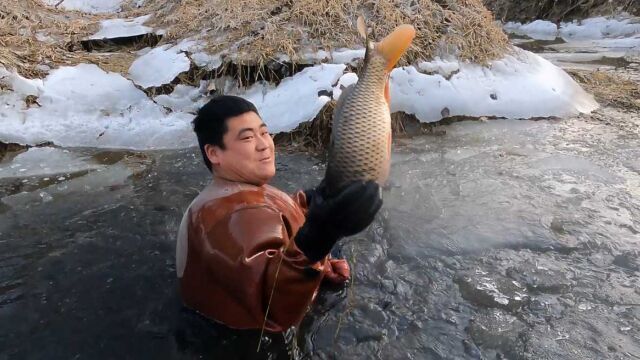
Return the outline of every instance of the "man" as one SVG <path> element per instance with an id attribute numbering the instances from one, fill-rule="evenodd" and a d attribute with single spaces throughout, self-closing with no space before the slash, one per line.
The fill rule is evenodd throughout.
<path id="1" fill-rule="evenodd" d="M 349 280 L 349 265 L 343 260 L 329 259 L 329 254 L 334 244 L 343 237 L 358 233 L 369 225 L 382 204 L 378 185 L 373 182 L 358 182 L 348 186 L 333 198 L 324 198 L 321 187 L 289 196 L 266 184 L 275 174 L 275 157 L 273 140 L 254 105 L 239 97 L 219 95 L 200 109 L 193 123 L 205 164 L 213 174 L 212 182 L 199 194 L 186 211 L 179 230 L 176 254 L 176 266 L 182 297 L 185 305 L 209 318 L 236 329 L 260 329 L 263 325 L 266 330 L 278 332 L 299 324 L 316 294 L 322 279 L 338 284 Z"/>

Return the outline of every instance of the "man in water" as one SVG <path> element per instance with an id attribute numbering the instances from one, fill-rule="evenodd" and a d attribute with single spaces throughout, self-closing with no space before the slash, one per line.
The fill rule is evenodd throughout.
<path id="1" fill-rule="evenodd" d="M 212 181 L 194 200 L 185 213 L 179 231 L 176 252 L 176 267 L 182 298 L 185 305 L 207 317 L 237 329 L 261 329 L 278 332 L 299 324 L 314 298 L 323 279 L 337 285 L 349 280 L 350 270 L 345 260 L 332 259 L 328 256 L 335 243 L 345 236 L 353 235 L 365 229 L 372 221 L 382 204 L 378 185 L 374 182 L 358 182 L 351 184 L 331 198 L 322 197 L 322 183 L 318 188 L 299 192 L 290 196 L 267 184 L 275 174 L 275 153 L 273 140 L 253 104 L 239 97 L 231 96 L 220 96 L 213 99 L 200 109 L 193 123 L 205 164 L 212 173 Z"/>

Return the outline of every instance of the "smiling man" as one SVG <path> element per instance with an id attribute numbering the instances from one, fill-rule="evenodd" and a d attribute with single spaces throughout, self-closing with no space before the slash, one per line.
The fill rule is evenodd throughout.
<path id="1" fill-rule="evenodd" d="M 331 198 L 324 198 L 322 188 L 296 192 L 292 197 L 266 184 L 275 174 L 275 152 L 273 140 L 253 104 L 239 97 L 231 96 L 220 96 L 213 99 L 200 109 L 193 123 L 205 164 L 212 173 L 212 181 L 194 200 L 186 211 L 179 229 L 176 253 L 176 268 L 184 305 L 209 318 L 238 329 L 258 329 L 264 325 L 267 330 L 277 332 L 299 324 L 314 298 L 323 279 L 338 284 L 348 281 L 350 270 L 345 260 L 329 259 L 329 253 L 336 242 L 342 238 L 360 232 L 370 224 L 382 204 L 378 185 L 373 182 L 357 182 L 346 187 L 337 195 Z"/>

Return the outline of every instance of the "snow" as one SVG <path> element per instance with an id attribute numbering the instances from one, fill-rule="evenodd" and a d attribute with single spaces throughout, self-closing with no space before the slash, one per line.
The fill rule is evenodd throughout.
<path id="1" fill-rule="evenodd" d="M 333 89 L 333 98 L 334 100 L 338 100 L 341 94 L 344 89 L 345 88 L 353 84 L 357 83 L 358 79 L 358 75 L 354 73 L 349 72 L 341 76 L 337 84 Z"/>
<path id="2" fill-rule="evenodd" d="M 0 163 L 0 178 L 39 176 L 67 173 L 71 173 L 99 168 L 100 165 L 89 162 L 84 158 L 73 154 L 66 150 L 49 147 L 44 147 L 40 148 L 31 148 L 15 157 L 10 163 Z"/>
<path id="3" fill-rule="evenodd" d="M 352 64 L 356 61 L 365 57 L 366 50 L 364 49 L 358 49 L 354 50 L 348 49 L 341 49 L 331 52 L 331 62 L 335 64 Z"/>
<path id="4" fill-rule="evenodd" d="M 632 22 L 632 19 L 608 19 L 604 17 L 597 17 L 569 23 L 563 23 L 560 31 L 560 35 L 565 41 L 576 40 L 592 40 L 610 38 L 614 38 L 629 37 L 640 34 L 640 22 Z"/>
<path id="5" fill-rule="evenodd" d="M 365 54 L 365 48 L 360 49 L 339 49 L 329 52 L 322 50 L 315 52 L 308 52 L 302 55 L 302 60 L 308 62 L 326 62 L 334 64 L 347 64 L 356 65 L 357 61 L 364 58 Z M 288 57 L 282 55 L 281 60 L 286 61 L 291 61 Z"/>
<path id="6" fill-rule="evenodd" d="M 128 73 L 128 77 L 136 83 L 144 88 L 159 86 L 169 83 L 181 73 L 189 70 L 191 62 L 184 52 L 182 51 L 180 46 L 172 46 L 168 44 L 153 49 L 135 60 L 130 67 Z"/>
<path id="7" fill-rule="evenodd" d="M 621 39 L 626 38 L 637 39 L 640 35 L 640 21 L 636 18 L 626 18 L 622 17 L 614 18 L 597 17 L 571 22 L 564 22 L 560 24 L 559 28 L 553 23 L 548 21 L 538 20 L 528 24 L 523 24 L 515 22 L 507 22 L 503 27 L 506 32 L 527 36 L 533 39 L 540 40 L 555 40 L 558 36 L 567 42 L 586 40 Z M 624 47 L 626 46 L 610 45 L 604 47 Z"/>
<path id="8" fill-rule="evenodd" d="M 150 17 L 150 15 L 146 15 L 132 19 L 111 19 L 100 21 L 100 30 L 93 35 L 87 38 L 87 40 L 98 39 L 110 39 L 127 37 L 131 37 L 148 34 L 153 32 L 152 28 L 143 25 Z"/>
<path id="9" fill-rule="evenodd" d="M 558 29 L 557 25 L 549 21 L 537 20 L 528 24 L 523 24 L 515 22 L 508 22 L 503 27 L 506 32 L 514 33 L 520 35 L 524 35 L 537 40 L 554 40 L 558 34 Z"/>
<path id="10" fill-rule="evenodd" d="M 255 104 L 261 116 L 272 132 L 290 131 L 302 122 L 311 121 L 331 98 L 324 96 L 319 96 L 318 92 L 323 90 L 330 91 L 343 74 L 346 65 L 338 64 L 322 64 L 307 68 L 291 77 L 282 80 L 277 87 L 260 83 L 253 86 L 245 92 L 238 92 L 237 94 L 247 99 Z"/>
<path id="11" fill-rule="evenodd" d="M 4 84 L 10 87 L 17 94 L 26 96 L 29 95 L 33 95 L 38 96 L 42 90 L 43 84 L 42 80 L 38 79 L 27 79 L 23 77 L 15 72 L 11 72 L 7 71 L 4 67 L 0 66 L 0 84 Z"/>
<path id="12" fill-rule="evenodd" d="M 216 69 L 222 65 L 222 59 L 220 54 L 215 55 L 211 55 L 205 52 L 197 52 L 193 54 L 192 53 L 191 58 L 195 64 L 199 67 L 205 68 L 210 71 Z"/>
<path id="13" fill-rule="evenodd" d="M 447 78 L 451 76 L 460 70 L 460 65 L 458 61 L 454 59 L 452 60 L 444 60 L 439 57 L 435 57 L 433 61 L 419 63 L 418 67 L 420 70 L 429 74 L 439 74 L 444 77 Z"/>
<path id="14" fill-rule="evenodd" d="M 57 7 L 67 10 L 76 10 L 88 13 L 96 14 L 101 13 L 114 13 L 120 11 L 121 7 L 120 6 L 124 0 L 65 0 Z M 54 6 L 59 3 L 59 0 L 43 0 L 43 3 L 47 5 Z"/>
<path id="15" fill-rule="evenodd" d="M 2 82 L 11 83 L 15 91 L 0 93 L 0 141 L 34 144 L 49 140 L 60 146 L 84 146 L 141 149 L 192 147 L 197 143 L 190 124 L 194 112 L 206 101 L 207 81 L 196 87 L 177 85 L 171 94 L 157 96 L 152 100 L 131 81 L 118 74 L 106 72 L 94 65 L 82 64 L 74 67 L 63 67 L 52 71 L 44 81 L 24 79 L 0 67 Z M 394 69 L 390 76 L 391 110 L 414 114 L 422 121 L 436 121 L 445 116 L 493 116 L 515 118 L 562 116 L 592 111 L 599 105 L 563 71 L 538 55 L 515 48 L 510 55 L 485 67 L 448 58 L 439 58 L 412 66 Z M 257 83 L 247 89 L 241 88 L 233 80 L 213 82 L 223 93 L 240 95 L 254 103 L 272 132 L 290 131 L 302 122 L 312 120 L 331 98 L 320 93 L 329 92 L 337 99 L 345 87 L 358 81 L 356 73 L 346 72 L 345 64 L 319 64 L 280 81 L 279 85 Z M 137 73 L 132 65 L 132 78 L 140 85 L 146 87 L 171 81 L 179 72 L 187 70 L 186 66 L 176 71 L 162 56 L 185 56 L 181 51 L 198 49 L 199 44 L 186 42 L 175 46 L 168 45 L 151 50 L 136 61 L 148 56 L 146 68 Z M 29 94 L 37 94 L 40 106 L 27 107 L 23 98 Z"/>
<path id="16" fill-rule="evenodd" d="M 112 147 L 139 149 L 174 148 L 190 146 L 195 144 L 190 123 L 192 115 L 181 112 L 167 113 L 163 108 L 152 101 L 130 81 L 118 74 L 106 72 L 94 65 L 82 64 L 73 67 L 62 67 L 52 71 L 44 81 L 42 93 L 38 99 L 41 106 L 24 109 L 24 102 L 16 93 L 0 94 L 0 122 L 0 141 L 33 144 L 49 141 L 61 146 L 79 146 Z"/>
<path id="17" fill-rule="evenodd" d="M 392 71 L 390 80 L 391 104 L 391 112 L 402 111 L 414 115 L 422 121 L 437 121 L 445 115 L 454 116 L 458 115 L 475 116 L 494 116 L 512 118 L 523 118 L 557 116 L 563 116 L 594 111 L 598 106 L 593 97 L 580 88 L 569 75 L 548 61 L 535 54 L 514 48 L 514 54 L 493 62 L 489 68 L 467 63 L 460 63 L 460 71 L 448 80 L 440 74 L 430 75 L 422 74 L 414 67 L 397 68 Z"/>
<path id="18" fill-rule="evenodd" d="M 203 96 L 206 92 L 206 88 L 207 82 L 202 80 L 200 88 L 178 84 L 170 95 L 161 95 L 154 97 L 154 101 L 158 104 L 169 108 L 175 112 L 190 112 L 195 113 L 200 107 L 204 105 Z"/>

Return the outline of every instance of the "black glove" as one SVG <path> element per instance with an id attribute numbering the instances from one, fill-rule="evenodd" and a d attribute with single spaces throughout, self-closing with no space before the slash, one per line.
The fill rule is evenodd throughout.
<path id="1" fill-rule="evenodd" d="M 353 235 L 365 229 L 373 220 L 376 214 L 382 205 L 382 200 L 379 185 L 372 181 L 363 182 L 359 181 L 353 183 L 346 187 L 334 197 L 326 198 L 321 184 L 315 191 L 304 191 L 307 197 L 308 209 L 306 221 L 299 230 L 294 240 L 299 249 L 313 262 L 320 260 L 328 254 L 335 243 L 342 237 Z"/>

